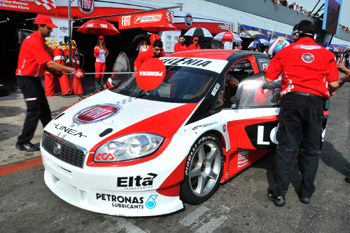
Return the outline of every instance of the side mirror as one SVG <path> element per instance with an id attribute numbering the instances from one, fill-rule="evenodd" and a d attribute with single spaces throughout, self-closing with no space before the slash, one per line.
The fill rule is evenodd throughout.
<path id="1" fill-rule="evenodd" d="M 232 96 L 230 99 L 231 104 L 231 108 L 235 109 L 238 108 L 239 103 L 240 101 L 239 97 L 235 96 Z"/>

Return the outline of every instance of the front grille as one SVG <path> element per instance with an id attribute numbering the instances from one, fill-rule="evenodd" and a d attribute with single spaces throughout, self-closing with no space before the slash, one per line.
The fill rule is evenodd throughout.
<path id="1" fill-rule="evenodd" d="M 52 155 L 57 158 L 74 166 L 82 168 L 83 167 L 86 151 L 85 149 L 64 140 L 45 131 L 44 131 L 43 135 L 42 144 L 43 148 L 47 151 Z M 58 152 L 57 148 L 60 147 L 59 152 Z"/>

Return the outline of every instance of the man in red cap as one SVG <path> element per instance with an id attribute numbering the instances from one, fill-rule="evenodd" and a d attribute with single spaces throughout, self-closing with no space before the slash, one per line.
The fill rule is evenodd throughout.
<path id="1" fill-rule="evenodd" d="M 146 51 L 140 53 L 134 62 L 134 71 L 137 71 L 140 67 L 142 63 L 151 58 L 158 58 L 163 56 L 162 52 L 163 50 L 163 44 L 161 40 L 156 40 L 153 42 L 153 46 Z"/>
<path id="2" fill-rule="evenodd" d="M 194 50 L 201 49 L 201 46 L 200 48 L 198 37 L 194 37 L 193 40 L 193 44 L 192 44 L 188 46 L 188 50 Z"/>
<path id="3" fill-rule="evenodd" d="M 23 42 L 21 46 L 18 58 L 18 65 L 16 71 L 17 83 L 23 94 L 27 107 L 27 112 L 21 135 L 19 136 L 15 148 L 29 152 L 39 151 L 39 147 L 29 142 L 33 138 L 39 119 L 40 119 L 44 128 L 48 124 L 51 119 L 51 113 L 40 78 L 44 73 L 45 70 L 54 71 L 52 70 L 63 71 L 69 73 L 73 73 L 77 77 L 83 77 L 84 75 L 83 71 L 62 65 L 53 61 L 45 45 L 45 37 L 49 37 L 52 30 L 52 28 L 58 28 L 52 21 L 50 17 L 43 15 L 38 15 L 35 19 L 34 23 L 36 24 L 37 30 L 26 38 Z"/>

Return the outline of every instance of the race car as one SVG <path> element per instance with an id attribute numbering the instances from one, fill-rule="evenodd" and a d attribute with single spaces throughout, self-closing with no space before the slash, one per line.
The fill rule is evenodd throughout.
<path id="1" fill-rule="evenodd" d="M 71 106 L 58 115 L 44 128 L 41 149 L 45 171 L 44 180 L 50 190 L 67 202 L 80 208 L 100 213 L 122 216 L 153 216 L 171 213 L 183 209 L 184 203 L 199 204 L 209 199 L 216 191 L 221 183 L 225 182 L 276 147 L 277 142 L 276 137 L 279 109 L 279 87 L 269 87 L 264 80 L 263 69 L 269 64 L 269 58 L 263 53 L 245 51 L 209 49 L 174 53 L 160 58 L 165 67 L 166 73 L 152 89 L 142 88 L 137 74 L 117 77 L 112 87 L 84 99 Z"/>

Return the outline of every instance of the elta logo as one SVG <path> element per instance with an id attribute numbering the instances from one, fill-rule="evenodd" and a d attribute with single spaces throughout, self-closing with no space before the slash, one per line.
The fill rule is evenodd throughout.
<path id="1" fill-rule="evenodd" d="M 96 105 L 88 107 L 80 111 L 73 117 L 73 121 L 76 123 L 83 124 L 88 124 L 93 123 L 104 120 L 118 113 L 121 109 L 122 108 L 118 105 L 109 104 L 106 104 L 102 105 Z"/>
<path id="2" fill-rule="evenodd" d="M 100 153 L 96 156 L 95 160 L 98 161 L 114 161 L 115 159 L 115 157 L 110 153 Z"/>
<path id="3" fill-rule="evenodd" d="M 94 0 L 78 0 L 77 4 L 80 11 L 85 14 L 91 14 L 94 10 Z"/>

